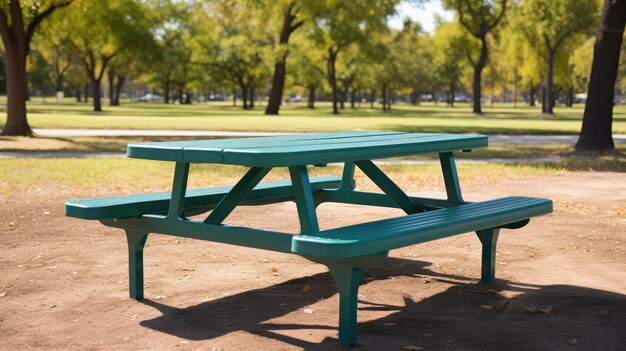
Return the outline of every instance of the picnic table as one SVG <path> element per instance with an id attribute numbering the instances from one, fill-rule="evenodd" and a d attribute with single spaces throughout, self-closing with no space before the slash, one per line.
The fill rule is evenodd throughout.
<path id="1" fill-rule="evenodd" d="M 482 246 L 481 283 L 492 283 L 495 278 L 496 243 L 501 228 L 516 229 L 525 226 L 532 217 L 552 212 L 552 202 L 547 199 L 515 196 L 471 203 L 463 199 L 453 153 L 488 146 L 487 137 L 482 135 L 425 133 L 375 132 L 356 131 L 327 133 L 299 134 L 255 138 L 142 143 L 128 145 L 128 157 L 175 162 L 172 191 L 168 192 L 68 201 L 65 205 L 65 214 L 70 217 L 98 220 L 105 225 L 125 230 L 129 249 L 129 286 L 130 298 L 143 299 L 143 249 L 149 233 L 158 233 L 295 254 L 328 267 L 340 293 L 339 320 L 339 342 L 350 346 L 356 343 L 357 317 L 357 293 L 364 269 L 380 264 L 390 250 L 469 232 L 476 232 Z M 438 153 L 447 196 L 443 199 L 409 196 L 371 160 L 421 154 Z M 293 234 L 223 224 L 224 220 L 238 206 L 272 204 L 287 201 L 295 201 L 300 224 L 300 234 Z M 315 207 L 327 202 L 399 208 L 407 215 L 326 230 L 320 230 Z M 189 168 L 191 163 L 209 163 L 249 167 L 247 173 L 233 186 L 187 190 Z M 307 166 L 322 166 L 331 163 L 343 164 L 342 174 L 335 177 L 309 177 Z M 357 190 L 354 177 L 356 166 L 383 191 L 378 193 Z M 287 180 L 261 182 L 265 175 L 274 167 L 287 167 L 291 177 Z M 187 218 L 211 211 L 202 222 Z"/>

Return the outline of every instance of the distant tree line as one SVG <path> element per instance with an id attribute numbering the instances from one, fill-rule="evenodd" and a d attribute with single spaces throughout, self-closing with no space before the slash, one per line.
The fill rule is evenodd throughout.
<path id="1" fill-rule="evenodd" d="M 594 35 L 601 19 L 599 33 L 604 33 L 605 22 L 623 33 L 623 22 L 609 11 L 623 5 L 624 0 L 607 0 L 601 13 L 598 0 L 442 0 L 445 7 L 456 12 L 455 21 L 439 21 L 433 33 L 424 32 L 419 24 L 407 19 L 401 29 L 389 28 L 389 18 L 396 13 L 400 0 L 311 1 L 303 0 L 208 0 L 186 1 L 164 0 L 42 0 L 38 1 L 0 1 L 0 31 L 3 41 L 5 76 L 8 99 L 8 119 L 3 131 L 4 135 L 27 135 L 31 133 L 26 118 L 25 101 L 33 90 L 48 95 L 61 90 L 81 101 L 92 103 L 94 111 L 102 111 L 102 95 L 108 96 L 110 105 L 119 105 L 121 95 L 131 87 L 162 95 L 164 103 L 192 101 L 192 97 L 218 92 L 241 99 L 243 109 L 253 109 L 259 96 L 268 97 L 265 114 L 277 115 L 286 96 L 307 95 L 308 107 L 315 108 L 316 97 L 323 92 L 332 102 L 332 112 L 338 114 L 343 108 L 357 108 L 362 101 L 379 101 L 385 111 L 401 96 L 418 105 L 423 97 L 443 97 L 450 107 L 461 97 L 471 96 L 474 113 L 482 113 L 484 105 L 496 101 L 541 104 L 543 113 L 553 114 L 555 103 L 571 106 L 576 100 L 575 94 L 587 91 L 592 63 L 597 71 L 593 53 L 601 49 Z M 615 63 L 615 78 L 610 89 L 625 90 L 624 62 L 620 41 L 617 49 L 610 47 Z M 609 149 L 612 142 L 603 146 L 581 144 L 581 149 Z M 585 115 L 585 126 L 592 125 L 597 118 Z"/>

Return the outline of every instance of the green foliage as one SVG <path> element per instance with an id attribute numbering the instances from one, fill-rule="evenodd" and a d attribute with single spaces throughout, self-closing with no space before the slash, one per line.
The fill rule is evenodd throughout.
<path id="1" fill-rule="evenodd" d="M 102 1 L 92 0 L 82 0 L 74 3 L 68 7 L 67 11 L 57 13 L 55 17 L 55 30 L 62 35 L 61 41 L 74 53 L 85 66 L 89 72 L 97 78 L 101 78 L 108 62 L 120 53 L 132 50 L 140 51 L 149 48 L 153 40 L 149 27 L 149 21 L 146 15 L 146 9 L 143 2 L 132 0 Z"/>
<path id="2" fill-rule="evenodd" d="M 598 10 L 598 2 L 595 0 L 525 0 L 520 7 L 518 18 L 516 25 L 532 44 L 532 48 L 536 50 L 543 56 L 547 56 L 548 52 L 552 50 L 556 50 L 564 41 L 576 33 L 585 33 L 592 34 L 597 22 Z"/>
<path id="3" fill-rule="evenodd" d="M 448 92 L 457 89 L 462 83 L 462 79 L 464 76 L 464 71 L 473 56 L 478 49 L 476 41 L 463 29 L 459 23 L 453 22 L 440 24 L 437 28 L 433 38 L 434 55 L 433 64 L 436 68 L 436 74 L 437 82 L 440 88 Z"/>
<path id="4" fill-rule="evenodd" d="M 43 19 L 53 12 L 55 9 L 66 6 L 74 0 L 18 0 L 22 17 L 18 19 L 22 24 L 27 36 L 33 37 L 35 31 Z M 7 21 L 9 25 L 12 25 L 14 20 L 11 16 L 10 6 L 11 0 L 0 0 L 0 12 L 7 17 Z"/>
<path id="5" fill-rule="evenodd" d="M 483 38 L 496 27 L 503 18 L 506 12 L 507 6 L 507 0 L 443 0 L 444 4 L 447 8 L 455 10 L 457 12 L 459 23 L 469 31 L 471 35 L 479 39 Z"/>
<path id="6" fill-rule="evenodd" d="M 29 61 L 29 75 L 35 89 L 60 82 L 63 89 L 81 90 L 87 79 L 101 79 L 108 69 L 130 80 L 129 85 L 141 94 L 150 91 L 170 97 L 191 92 L 229 94 L 236 91 L 236 97 L 263 98 L 269 90 L 274 64 L 288 58 L 285 91 L 301 96 L 307 88 L 328 99 L 334 86 L 340 99 L 347 93 L 355 92 L 370 100 L 370 91 L 380 96 L 384 84 L 392 99 L 422 93 L 469 93 L 473 69 L 486 56 L 483 74 L 483 94 L 510 97 L 512 91 L 520 91 L 519 97 L 533 91 L 537 96 L 548 72 L 546 37 L 552 47 L 560 42 L 553 59 L 555 95 L 562 94 L 571 87 L 580 93 L 585 90 L 594 39 L 591 34 L 597 19 L 598 0 L 444 0 L 444 6 L 458 13 L 453 22 L 439 24 L 434 33 L 424 33 L 419 23 L 407 21 L 402 28 L 390 28 L 388 21 L 401 0 L 308 1 L 304 0 L 202 0 L 190 1 L 168 0 L 80 0 L 61 10 L 48 23 L 44 21 L 32 45 L 37 57 Z M 52 5 L 68 1 L 20 1 L 27 21 L 44 12 Z M 300 24 L 287 44 L 281 44 L 280 36 L 287 9 L 293 14 L 293 23 Z M 489 55 L 481 53 L 481 40 L 489 50 Z M 0 9 L 7 9 L 9 1 L 0 1 Z"/>

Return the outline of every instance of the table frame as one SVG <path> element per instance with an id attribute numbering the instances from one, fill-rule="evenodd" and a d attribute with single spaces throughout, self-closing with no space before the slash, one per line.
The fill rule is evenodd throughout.
<path id="1" fill-rule="evenodd" d="M 126 230 L 129 252 L 130 296 L 135 299 L 143 299 L 143 249 L 149 233 L 159 233 L 282 252 L 291 254 L 291 239 L 293 234 L 235 226 L 222 225 L 223 221 L 254 188 L 272 168 L 251 167 L 236 185 L 216 204 L 208 204 L 204 210 L 212 210 L 203 222 L 188 219 L 184 207 L 190 163 L 176 162 L 169 209 L 167 215 L 145 214 L 140 217 L 104 219 L 99 221 L 108 226 Z M 292 166 L 288 167 L 293 189 L 293 200 L 296 204 L 300 225 L 300 234 L 310 234 L 320 231 L 315 208 L 322 203 L 329 202 L 360 205 L 399 208 L 408 214 L 455 206 L 466 203 L 462 196 L 453 152 L 444 152 L 439 154 L 440 163 L 448 199 L 436 199 L 409 196 L 370 160 L 348 161 L 343 166 L 341 185 L 336 189 L 324 189 L 313 195 L 306 166 Z M 387 251 L 377 255 L 360 258 L 335 260 L 326 258 L 305 257 L 313 261 L 327 265 L 333 275 L 341 275 L 342 279 L 335 279 L 337 283 L 346 281 L 341 267 L 345 266 L 366 268 L 378 265 L 387 255 Z M 356 191 L 354 184 L 354 174 L 356 166 L 381 189 L 383 193 Z M 282 198 L 280 199 L 258 199 L 255 204 L 270 204 L 291 200 Z"/>

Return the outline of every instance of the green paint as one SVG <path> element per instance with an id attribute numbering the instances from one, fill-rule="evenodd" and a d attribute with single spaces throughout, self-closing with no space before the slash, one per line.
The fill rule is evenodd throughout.
<path id="1" fill-rule="evenodd" d="M 485 146 L 488 142 L 484 136 L 411 133 L 350 132 L 346 133 L 326 133 L 259 138 L 153 143 L 128 146 L 130 157 L 176 161 L 172 192 L 70 201 L 65 204 L 65 215 L 87 219 L 99 219 L 104 225 L 124 229 L 127 234 L 129 253 L 130 297 L 143 299 L 143 249 L 148 233 L 158 233 L 288 253 L 297 254 L 328 267 L 340 293 L 339 322 L 339 342 L 344 345 L 356 344 L 358 290 L 365 268 L 377 266 L 387 255 L 389 250 L 469 232 L 476 231 L 483 246 L 481 281 L 488 284 L 494 282 L 496 244 L 500 228 L 519 228 L 527 224 L 529 218 L 552 212 L 552 201 L 545 199 L 522 197 L 509 197 L 474 203 L 465 202 L 462 198 L 453 151 Z M 408 196 L 370 160 L 376 157 L 393 157 L 433 152 L 439 154 L 448 199 L 434 199 Z M 277 203 L 291 200 L 296 203 L 301 229 L 299 235 L 220 224 L 237 206 Z M 408 215 L 333 229 L 320 231 L 315 210 L 316 205 L 326 202 L 344 203 L 404 209 Z M 235 164 L 252 167 L 235 186 L 214 188 L 186 190 L 190 162 Z M 324 164 L 330 162 L 345 162 L 342 177 L 309 178 L 306 165 Z M 384 193 L 374 193 L 356 191 L 353 177 L 356 164 Z M 290 181 L 260 183 L 271 167 L 289 166 Z M 185 217 L 209 211 L 214 210 L 203 223 Z"/>

